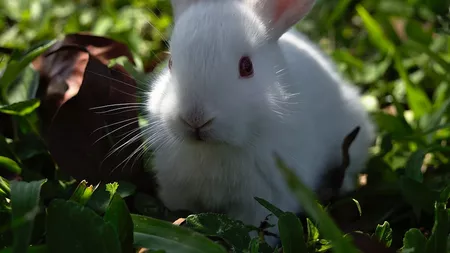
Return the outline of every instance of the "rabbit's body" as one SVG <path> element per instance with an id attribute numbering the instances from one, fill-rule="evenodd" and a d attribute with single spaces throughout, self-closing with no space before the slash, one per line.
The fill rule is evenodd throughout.
<path id="1" fill-rule="evenodd" d="M 315 153 L 322 156 L 326 163 L 315 164 L 323 170 L 309 179 L 315 182 L 311 185 L 314 189 L 318 184 L 324 169 L 334 168 L 340 165 L 342 156 L 341 146 L 345 137 L 358 125 L 361 129 L 356 139 L 352 144 L 350 149 L 351 163 L 342 190 L 347 191 L 352 190 L 355 184 L 352 180 L 356 174 L 363 169 L 368 156 L 368 149 L 374 140 L 374 126 L 361 102 L 359 91 L 355 86 L 349 84 L 340 76 L 332 62 L 305 36 L 292 28 L 280 38 L 279 42 L 284 54 L 288 66 L 291 66 L 290 73 L 293 85 L 286 85 L 288 92 L 294 94 L 298 93 L 298 105 L 299 114 L 294 116 L 297 120 L 298 128 L 305 124 L 304 121 L 309 122 L 308 126 L 304 126 L 306 133 L 309 127 L 310 139 L 308 143 Z M 302 80 L 300 83 L 294 80 Z M 301 113 L 306 110 L 309 113 Z"/>
<path id="2" fill-rule="evenodd" d="M 274 153 L 278 154 L 303 182 L 313 190 L 317 190 L 323 175 L 329 169 L 341 164 L 341 145 L 344 137 L 359 125 L 361 129 L 350 150 L 351 162 L 348 175 L 345 180 L 345 190 L 353 189 L 353 175 L 363 169 L 373 137 L 373 127 L 360 101 L 358 91 L 341 79 L 328 59 L 304 36 L 293 30 L 286 32 L 273 44 L 259 46 L 258 53 L 253 56 L 255 73 L 252 79 L 233 79 L 234 68 L 225 67 L 218 73 L 214 67 L 215 61 L 211 60 L 210 69 L 207 64 L 197 68 L 195 56 L 208 57 L 207 49 L 197 48 L 195 38 L 191 43 L 187 36 L 205 36 L 204 31 L 190 31 L 186 24 L 190 14 L 200 15 L 195 7 L 185 10 L 186 14 L 176 23 L 172 43 L 173 71 L 166 70 L 158 77 L 150 93 L 148 110 L 150 115 L 149 140 L 155 149 L 154 168 L 159 185 L 159 196 L 170 210 L 188 210 L 196 212 L 222 212 L 245 223 L 258 226 L 270 212 L 258 204 L 254 197 L 263 198 L 285 211 L 299 212 L 302 208 L 288 188 L 275 163 Z M 203 120 L 214 115 L 214 121 L 206 128 L 203 142 L 189 139 L 186 127 L 199 118 Z M 219 8 L 213 4 L 201 6 L 204 15 Z M 236 20 L 237 24 L 249 21 L 258 26 L 251 15 L 248 19 Z M 220 19 L 220 15 L 227 15 L 227 9 L 210 16 Z M 185 66 L 181 62 L 188 59 L 193 61 L 192 66 Z M 201 107 L 200 113 L 192 115 L 190 109 Z M 265 39 L 262 35 L 258 38 L 257 27 L 252 38 Z M 189 120 L 181 123 L 179 118 L 186 115 Z M 273 72 L 261 78 L 256 75 Z M 207 36 L 221 36 L 210 32 Z M 239 40 L 239 34 L 230 36 Z M 230 50 L 225 43 L 224 50 Z M 246 83 L 253 79 L 255 83 Z M 221 24 L 207 24 L 212 26 Z"/>

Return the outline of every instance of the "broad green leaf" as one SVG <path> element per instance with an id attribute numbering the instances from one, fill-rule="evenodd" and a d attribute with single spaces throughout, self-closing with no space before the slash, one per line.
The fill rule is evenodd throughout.
<path id="1" fill-rule="evenodd" d="M 418 149 L 418 150 L 412 153 L 408 159 L 406 164 L 405 171 L 405 175 L 414 180 L 418 182 L 422 182 L 423 180 L 423 174 L 421 170 L 427 151 L 423 149 Z"/>
<path id="2" fill-rule="evenodd" d="M 106 222 L 98 215 L 94 211 L 75 202 L 58 199 L 54 199 L 50 204 L 47 210 L 47 227 L 46 242 L 50 252 L 60 252 L 73 253 L 78 252 L 91 253 L 121 253 L 120 241 L 113 227 L 110 223 Z"/>
<path id="3" fill-rule="evenodd" d="M 13 160 L 7 157 L 1 156 L 0 157 L 0 168 L 6 169 L 7 170 L 13 173 L 18 174 L 20 175 L 22 170 L 20 166 Z"/>
<path id="4" fill-rule="evenodd" d="M 43 53 L 53 45 L 57 41 L 54 40 L 47 43 L 36 48 L 24 56 L 19 58 L 12 58 L 8 63 L 6 70 L 0 78 L 0 92 L 2 100 L 7 104 L 9 103 L 8 92 L 9 88 L 12 83 L 27 66 L 35 59 Z"/>
<path id="5" fill-rule="evenodd" d="M 11 215 L 11 211 L 6 209 L 7 208 L 1 208 L 4 210 L 0 210 L 0 249 L 3 248 L 10 247 L 10 252 L 12 252 L 12 244 L 14 236 L 10 228 L 11 228 L 11 223 L 12 219 Z"/>
<path id="6" fill-rule="evenodd" d="M 34 246 L 29 246 L 26 252 L 27 253 L 51 253 L 48 251 L 48 247 L 45 245 L 32 245 Z M 0 253 L 12 253 L 14 252 L 12 247 L 10 247 L 0 250 Z"/>
<path id="7" fill-rule="evenodd" d="M 321 234 L 323 234 L 324 238 L 332 241 L 334 248 L 334 252 L 339 253 L 358 253 L 357 249 L 352 244 L 343 234 L 331 218 L 317 202 L 317 198 L 313 192 L 300 181 L 297 177 L 284 163 L 276 154 L 277 164 L 281 171 L 286 182 L 297 198 L 299 203 L 303 203 L 303 208 L 308 215 L 315 221 L 320 221 L 318 228 Z"/>
<path id="8" fill-rule="evenodd" d="M 119 185 L 117 189 L 116 188 L 116 193 L 119 194 L 120 197 L 125 198 L 132 195 L 136 192 L 136 186 L 133 184 L 129 182 L 125 181 L 120 181 L 119 179 L 118 183 Z"/>
<path id="9" fill-rule="evenodd" d="M 361 18 L 369 34 L 369 36 L 373 44 L 377 46 L 380 50 L 388 54 L 392 54 L 395 50 L 395 46 L 386 36 L 381 26 L 370 14 L 362 5 L 358 4 L 356 7 L 357 12 Z"/>
<path id="10" fill-rule="evenodd" d="M 307 248 L 304 237 L 303 228 L 302 224 L 296 215 L 290 212 L 285 212 L 279 217 L 278 224 L 279 232 L 283 248 L 283 253 L 307 253 Z"/>
<path id="11" fill-rule="evenodd" d="M 443 202 L 435 202 L 435 220 L 431 235 L 428 240 L 426 246 L 426 253 L 435 253 L 446 252 L 447 248 L 448 241 L 447 241 L 450 229 L 450 212 L 446 207 L 447 201 Z"/>
<path id="12" fill-rule="evenodd" d="M 279 218 L 284 212 L 272 204 L 265 200 L 257 197 L 253 198 L 261 205 L 271 212 L 272 213 L 277 217 Z"/>
<path id="13" fill-rule="evenodd" d="M 425 253 L 427 240 L 420 230 L 415 228 L 412 228 L 406 232 L 403 241 L 403 245 L 402 252 L 404 252 Z"/>
<path id="14" fill-rule="evenodd" d="M 221 238 L 231 246 L 234 252 L 241 252 L 246 249 L 247 249 L 251 239 L 249 235 L 250 229 L 244 224 L 240 221 L 231 219 L 225 215 L 221 214 L 209 213 L 201 213 L 203 214 L 189 215 L 186 219 L 186 227 L 187 227 L 207 236 L 216 236 Z"/>
<path id="15" fill-rule="evenodd" d="M 34 219 L 40 210 L 39 207 L 39 200 L 41 187 L 47 180 L 41 180 L 39 181 L 26 182 L 22 181 L 11 181 L 11 196 L 12 218 L 13 233 L 14 237 L 13 244 L 13 252 L 26 252 L 29 246 L 30 239 L 33 229 Z"/>
<path id="16" fill-rule="evenodd" d="M 39 73 L 30 66 L 27 66 L 13 82 L 9 86 L 7 91 L 8 97 L 7 104 L 14 104 L 22 102 L 27 101 L 36 97 L 36 93 L 39 85 L 39 80 L 40 78 Z"/>
<path id="17" fill-rule="evenodd" d="M 90 207 L 102 215 L 106 210 L 110 202 L 111 195 L 106 186 L 107 184 L 102 183 L 98 186 L 86 205 Z M 119 185 L 117 189 L 114 188 L 114 192 L 118 193 L 122 198 L 126 198 L 134 193 L 137 187 L 130 183 L 119 181 Z M 109 189 L 109 190 L 113 190 L 113 189 Z"/>
<path id="18" fill-rule="evenodd" d="M 10 158 L 14 158 L 14 160 L 18 161 L 19 165 L 29 159 L 33 158 L 38 159 L 36 156 L 41 156 L 38 158 L 43 159 L 45 157 L 51 158 L 46 145 L 43 141 L 42 137 L 33 133 L 30 134 L 22 135 L 19 140 L 16 140 L 12 143 L 11 148 L 16 153 L 9 156 Z M 24 121 L 28 121 L 28 119 L 22 118 Z M 36 167 L 31 166 L 33 170 Z M 22 123 L 18 120 L 18 124 Z M 18 119 L 18 117 L 15 118 Z"/>
<path id="19" fill-rule="evenodd" d="M 134 205 L 136 209 L 139 213 L 143 215 L 148 216 L 155 218 L 165 219 L 166 216 L 167 218 L 167 214 L 171 214 L 173 212 L 166 212 L 168 211 L 160 200 L 154 197 L 147 194 L 145 194 L 141 192 L 137 192 L 134 196 Z M 173 216 L 174 220 L 180 217 L 186 217 L 191 214 L 191 212 L 187 212 L 183 215 L 182 213 L 178 216 Z"/>
<path id="20" fill-rule="evenodd" d="M 399 181 L 400 187 L 401 192 L 404 198 L 408 203 L 414 207 L 419 208 L 431 214 L 433 213 L 434 202 L 438 199 L 439 194 L 431 190 L 424 184 L 416 181 L 406 176 L 401 176 Z"/>
<path id="21" fill-rule="evenodd" d="M 189 253 L 226 253 L 227 251 L 223 247 L 204 236 L 196 232 L 186 228 L 177 226 L 165 221 L 139 215 L 131 214 L 134 226 L 134 244 L 135 246 L 147 248 L 153 250 L 164 250 L 168 253 L 176 253 L 180 252 Z"/>
<path id="22" fill-rule="evenodd" d="M 71 201 L 77 202 L 82 205 L 86 205 L 87 201 L 88 202 L 92 195 L 95 191 L 97 189 L 98 185 L 94 187 L 95 186 L 89 185 L 91 186 L 87 186 L 87 182 L 84 180 L 82 180 L 79 184 L 70 198 Z"/>
<path id="23" fill-rule="evenodd" d="M 121 245 L 122 253 L 133 253 L 133 222 L 130 215 L 128 208 L 124 200 L 116 193 L 112 198 L 109 206 L 104 216 L 104 220 L 108 222 L 112 225 L 119 237 Z"/>
<path id="24" fill-rule="evenodd" d="M 381 225 L 377 225 L 375 232 L 373 236 L 377 237 L 379 241 L 383 243 L 388 247 L 390 247 L 392 243 L 392 228 L 391 230 L 390 225 L 387 221 L 383 221 L 385 222 Z"/>
<path id="25" fill-rule="evenodd" d="M 5 114 L 21 116 L 24 116 L 34 111 L 40 106 L 40 100 L 36 99 L 26 100 L 28 101 L 18 102 L 7 106 L 1 107 L 0 108 L 0 112 Z"/>

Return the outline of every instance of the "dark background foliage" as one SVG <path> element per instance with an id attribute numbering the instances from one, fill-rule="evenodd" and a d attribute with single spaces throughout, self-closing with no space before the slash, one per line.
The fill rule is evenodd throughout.
<path id="1" fill-rule="evenodd" d="M 145 123 L 140 107 L 149 78 L 166 59 L 166 44 L 172 25 L 170 1 L 146 0 L 116 1 L 70 0 L 32 0 L 14 1 L 0 0 L 0 252 L 134 252 L 147 250 L 154 252 L 273 252 L 263 241 L 247 236 L 248 227 L 223 215 L 168 212 L 154 196 L 157 189 L 151 174 L 151 153 L 143 147 L 137 126 Z M 309 36 L 334 60 L 345 77 L 360 87 L 364 94 L 363 101 L 378 126 L 378 136 L 365 172 L 360 178 L 361 189 L 347 196 L 332 198 L 340 185 L 339 176 L 347 166 L 333 169 L 324 182 L 323 190 L 314 195 L 292 178 L 287 181 L 303 203 L 310 207 L 300 220 L 262 200 L 257 200 L 281 219 L 278 225 L 285 252 L 353 252 L 353 248 L 345 238 L 352 237 L 353 245 L 363 252 L 404 252 L 437 253 L 450 252 L 450 213 L 447 207 L 449 197 L 450 81 L 450 0 L 322 0 L 297 27 Z M 343 156 L 351 141 L 343 139 Z M 290 171 L 280 162 L 280 167 L 287 177 Z M 316 197 L 325 210 L 317 206 Z"/>

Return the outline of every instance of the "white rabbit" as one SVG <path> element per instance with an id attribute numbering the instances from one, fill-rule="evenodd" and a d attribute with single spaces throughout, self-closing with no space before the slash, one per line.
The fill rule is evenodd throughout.
<path id="1" fill-rule="evenodd" d="M 277 153 L 305 184 L 315 191 L 319 187 L 322 176 L 328 169 L 340 164 L 342 140 L 356 127 L 361 126 L 360 131 L 350 150 L 351 164 L 344 181 L 344 192 L 353 189 L 355 174 L 364 168 L 368 154 L 368 150 L 374 140 L 375 128 L 361 103 L 358 90 L 344 81 L 327 58 L 306 38 L 290 28 L 307 14 L 314 4 L 314 0 L 172 0 L 175 22 L 170 42 L 171 58 L 167 67 L 154 81 L 149 92 L 147 106 L 149 125 L 143 129 L 154 153 L 153 165 L 159 187 L 159 197 L 170 210 L 210 211 L 226 213 L 231 217 L 256 226 L 270 213 L 253 199 L 259 196 L 285 211 L 300 212 L 301 206 L 289 190 L 276 166 L 273 154 Z"/>

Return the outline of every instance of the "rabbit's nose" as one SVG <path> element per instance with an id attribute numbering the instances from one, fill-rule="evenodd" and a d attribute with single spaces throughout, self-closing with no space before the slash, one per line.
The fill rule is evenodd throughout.
<path id="1" fill-rule="evenodd" d="M 210 118 L 207 120 L 203 120 L 203 118 L 187 118 L 179 117 L 179 119 L 189 130 L 189 134 L 192 138 L 197 140 L 202 141 L 208 136 L 207 131 L 208 133 L 207 128 L 211 125 L 214 120 L 214 118 Z"/>

